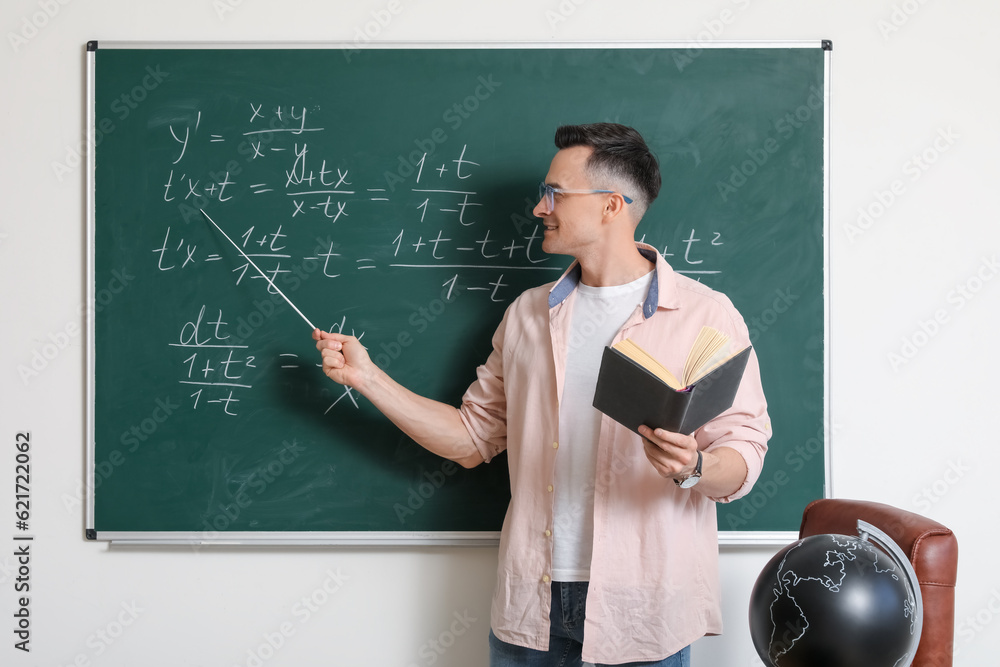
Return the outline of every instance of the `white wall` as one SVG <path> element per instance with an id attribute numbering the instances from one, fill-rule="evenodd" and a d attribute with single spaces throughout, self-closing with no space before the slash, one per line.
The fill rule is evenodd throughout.
<path id="1" fill-rule="evenodd" d="M 11 665 L 247 665 L 256 649 L 285 625 L 295 631 L 263 665 L 424 665 L 485 666 L 488 610 L 496 560 L 492 549 L 123 549 L 82 541 L 83 509 L 75 503 L 83 470 L 83 354 L 79 312 L 83 298 L 84 188 L 80 169 L 59 180 L 52 167 L 79 148 L 83 129 L 85 40 L 353 40 L 389 0 L 340 1 L 188 0 L 155 3 L 126 0 L 6 0 L 0 7 L 3 156 L 0 166 L 0 265 L 3 279 L 0 384 L 0 508 L 0 663 Z M 962 552 L 957 600 L 959 665 L 994 665 L 1000 646 L 1000 573 L 995 566 L 998 512 L 990 485 L 998 465 L 995 332 L 1000 324 L 995 260 L 1000 240 L 996 201 L 1000 52 L 994 39 L 1000 6 L 992 0 L 716 0 L 694 3 L 590 0 L 478 2 L 451 0 L 398 0 L 400 10 L 377 34 L 379 40 L 754 40 L 831 38 L 834 42 L 832 155 L 832 382 L 835 495 L 882 501 L 931 516 L 956 530 Z M 14 440 L 18 431 L 30 429 L 33 441 L 32 654 L 13 650 Z M 747 631 L 746 605 L 754 579 L 774 548 L 724 548 L 722 556 L 727 634 L 696 645 L 696 665 L 758 665 Z M 16 369 L 69 327 L 68 344 L 37 377 L 22 381 Z M 859 206 L 879 213 L 879 196 L 897 181 L 895 200 L 853 238 L 846 228 L 857 223 Z M 900 365 L 889 356 L 904 353 L 904 338 L 920 346 Z M 327 596 L 328 570 L 345 578 L 339 590 Z M 925 153 L 934 162 L 915 172 L 911 159 Z M 306 617 L 300 599 L 309 596 L 321 603 Z M 957 297 L 959 285 L 978 290 L 970 301 Z M 450 645 L 441 655 L 430 648 L 435 639 Z"/>

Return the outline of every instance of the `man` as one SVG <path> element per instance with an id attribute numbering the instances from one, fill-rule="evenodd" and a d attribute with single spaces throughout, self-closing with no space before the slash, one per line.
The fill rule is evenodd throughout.
<path id="1" fill-rule="evenodd" d="M 715 501 L 729 501 L 747 493 L 759 475 L 770 430 L 755 355 L 751 356 L 733 407 L 690 436 L 640 427 L 642 438 L 593 409 L 592 402 L 603 347 L 628 336 L 667 366 L 678 371 L 703 324 L 729 335 L 737 349 L 750 344 L 745 323 L 725 296 L 674 272 L 654 248 L 634 242 L 636 225 L 660 189 L 659 165 L 637 131 L 621 125 L 600 123 L 558 128 L 555 140 L 557 148 L 534 212 L 544 223 L 543 251 L 573 256 L 577 260 L 557 282 L 527 290 L 510 305 L 494 336 L 492 352 L 458 408 L 420 397 L 394 382 L 372 362 L 357 338 L 314 331 L 326 375 L 337 382 L 354 387 L 415 441 L 433 452 L 471 468 L 507 450 L 512 494 L 501 537 L 497 585 L 491 610 L 491 666 L 613 664 L 677 666 L 689 664 L 689 645 L 700 636 L 721 633 Z"/>

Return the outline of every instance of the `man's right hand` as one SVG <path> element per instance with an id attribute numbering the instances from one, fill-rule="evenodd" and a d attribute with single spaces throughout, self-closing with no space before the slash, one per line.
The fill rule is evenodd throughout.
<path id="1" fill-rule="evenodd" d="M 433 453 L 457 462 L 464 467 L 473 467 L 484 461 L 461 417 L 458 409 L 450 405 L 419 396 L 396 383 L 371 360 L 366 349 L 356 337 L 324 332 L 316 328 L 312 335 L 322 356 L 324 374 L 336 382 L 354 388 L 413 440 Z"/>
<path id="2" fill-rule="evenodd" d="M 322 371 L 331 379 L 340 384 L 356 388 L 361 391 L 365 381 L 369 379 L 375 367 L 371 361 L 366 349 L 356 337 L 334 333 L 324 332 L 319 329 L 315 329 L 312 334 L 313 339 L 317 341 L 316 348 L 320 351 L 322 358 Z"/>

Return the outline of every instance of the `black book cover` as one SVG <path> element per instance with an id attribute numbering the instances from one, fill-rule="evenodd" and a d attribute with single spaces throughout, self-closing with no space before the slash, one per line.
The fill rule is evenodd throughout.
<path id="1" fill-rule="evenodd" d="M 638 426 L 644 424 L 653 428 L 661 428 L 673 432 L 690 434 L 732 406 L 749 357 L 750 346 L 743 350 L 684 390 L 674 390 L 650 371 L 620 352 L 610 347 L 605 347 L 593 403 L 594 407 L 633 431 L 637 432 Z"/>

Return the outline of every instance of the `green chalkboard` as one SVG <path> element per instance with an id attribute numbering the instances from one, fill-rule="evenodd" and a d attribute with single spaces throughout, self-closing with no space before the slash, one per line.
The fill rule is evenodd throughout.
<path id="1" fill-rule="evenodd" d="M 824 134 L 826 52 L 818 45 L 774 48 L 326 48 L 93 48 L 90 57 L 93 138 L 91 438 L 87 472 L 92 490 L 87 529 L 90 538 L 226 539 L 232 537 L 404 540 L 496 536 L 510 498 L 505 459 L 467 471 L 423 451 L 356 394 L 323 377 L 308 326 L 200 214 L 203 208 L 315 325 L 360 336 L 374 359 L 398 381 L 421 394 L 456 404 L 491 349 L 491 335 L 510 302 L 524 289 L 556 279 L 570 259 L 541 253 L 539 228 L 530 211 L 552 155 L 554 128 L 567 123 L 614 121 L 638 127 L 661 159 L 665 186 L 638 230 L 675 268 L 729 295 L 747 320 L 760 360 L 774 434 L 761 483 L 748 499 L 719 508 L 720 530 L 759 533 L 796 530 L 803 505 L 825 492 Z"/>

